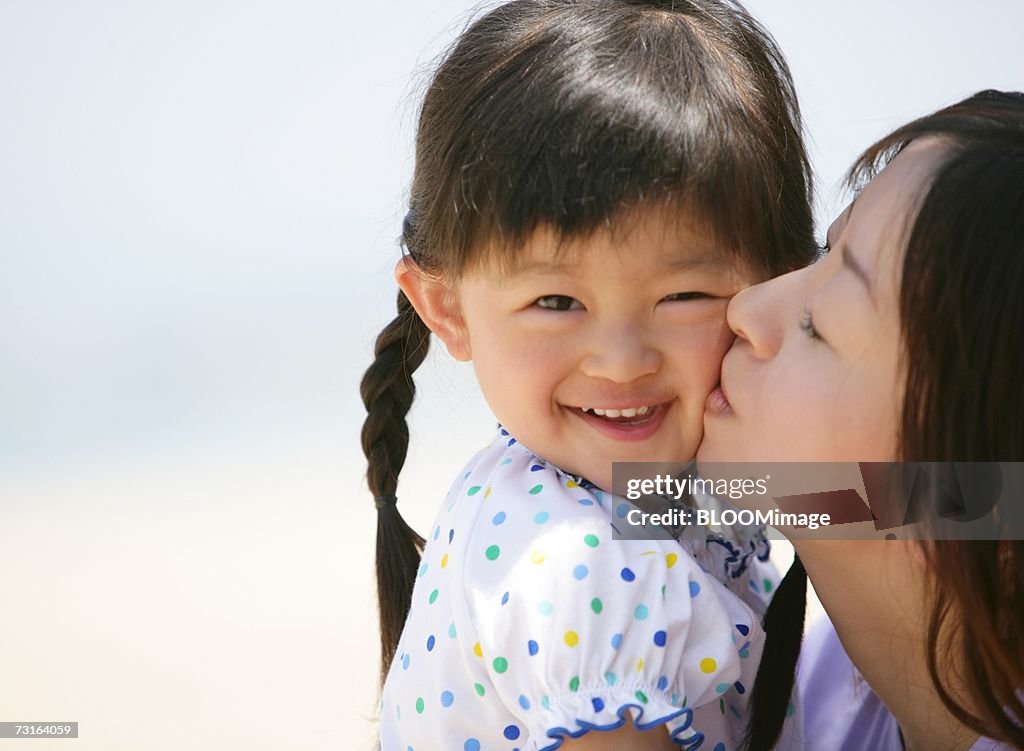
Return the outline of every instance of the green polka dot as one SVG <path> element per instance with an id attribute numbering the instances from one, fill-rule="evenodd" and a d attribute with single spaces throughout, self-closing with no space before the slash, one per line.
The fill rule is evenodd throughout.
<path id="1" fill-rule="evenodd" d="M 589 534 L 584 537 L 584 541 L 586 545 L 592 548 L 596 548 L 599 544 L 599 538 L 593 534 Z"/>
<path id="2" fill-rule="evenodd" d="M 496 560 L 500 554 L 500 547 L 496 545 L 492 545 L 487 548 L 485 552 L 485 556 L 490 560 Z"/>
<path id="3" fill-rule="evenodd" d="M 538 484 L 530 489 L 528 493 L 535 495 L 539 493 L 543 490 L 543 484 Z"/>
<path id="4" fill-rule="evenodd" d="M 550 615 L 554 609 L 552 604 L 548 601 L 543 601 L 539 603 L 538 608 L 539 612 L 543 615 Z"/>
<path id="5" fill-rule="evenodd" d="M 595 614 L 601 613 L 603 609 L 603 604 L 599 598 L 594 598 L 591 602 L 591 608 Z"/>
<path id="6" fill-rule="evenodd" d="M 636 698 L 642 703 L 644 704 L 648 703 L 648 698 L 643 692 L 638 690 L 635 693 Z"/>
<path id="7" fill-rule="evenodd" d="M 481 490 L 481 486 L 475 485 L 468 489 L 467 494 L 469 496 L 473 496 Z"/>
<path id="8" fill-rule="evenodd" d="M 439 591 L 438 589 L 434 589 L 430 594 L 428 600 L 429 603 L 432 604 L 436 601 L 438 597 Z"/>
<path id="9" fill-rule="evenodd" d="M 773 584 L 771 580 L 766 577 L 763 581 L 764 590 L 767 594 L 771 592 L 773 588 Z"/>
<path id="10" fill-rule="evenodd" d="M 477 694 L 482 697 L 484 696 L 485 690 L 483 685 L 479 683 L 475 683 L 474 688 Z"/>
<path id="11" fill-rule="evenodd" d="M 570 691 L 577 692 L 579 685 L 579 676 L 574 676 L 569 683 L 569 687 Z"/>
<path id="12" fill-rule="evenodd" d="M 500 674 L 505 672 L 508 668 L 508 661 L 503 657 L 496 657 L 493 662 L 493 667 L 496 672 Z"/>
<path id="13" fill-rule="evenodd" d="M 422 697 L 417 698 L 415 706 L 417 713 L 422 714 L 424 710 L 425 705 L 424 700 Z"/>

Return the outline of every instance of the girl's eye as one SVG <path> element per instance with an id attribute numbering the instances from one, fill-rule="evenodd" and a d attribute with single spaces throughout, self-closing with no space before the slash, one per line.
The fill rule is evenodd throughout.
<path id="1" fill-rule="evenodd" d="M 821 340 L 822 338 L 818 333 L 814 325 L 812 315 L 810 309 L 805 307 L 802 312 L 799 324 L 800 329 L 812 339 Z"/>
<path id="2" fill-rule="evenodd" d="M 534 304 L 541 308 L 558 311 L 579 310 L 583 309 L 582 304 L 574 298 L 564 295 L 547 295 L 537 299 Z"/>
<path id="3" fill-rule="evenodd" d="M 692 291 L 688 292 L 673 293 L 662 299 L 665 301 L 687 301 L 706 298 L 710 296 L 705 293 Z"/>

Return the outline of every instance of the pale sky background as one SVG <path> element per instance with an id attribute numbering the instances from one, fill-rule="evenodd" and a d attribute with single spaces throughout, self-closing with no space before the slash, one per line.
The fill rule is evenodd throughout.
<path id="1" fill-rule="evenodd" d="M 0 638 L 0 721 L 79 721 L 79 741 L 32 741 L 33 750 L 369 749 L 374 735 L 376 640 L 371 568 L 374 513 L 362 479 L 357 381 L 369 361 L 373 337 L 393 311 L 392 269 L 411 168 L 412 130 L 420 84 L 432 60 L 467 19 L 469 2 L 400 0 L 381 5 L 322 1 L 0 0 Z M 835 187 L 856 153 L 893 126 L 985 87 L 1024 89 L 1024 4 L 1017 2 L 843 2 L 759 0 L 747 4 L 777 37 L 792 66 L 807 122 L 819 190 L 819 234 L 840 205 Z M 493 424 L 466 368 L 436 356 L 420 370 L 409 463 L 398 494 L 413 526 L 426 530 L 451 477 L 490 432 Z"/>

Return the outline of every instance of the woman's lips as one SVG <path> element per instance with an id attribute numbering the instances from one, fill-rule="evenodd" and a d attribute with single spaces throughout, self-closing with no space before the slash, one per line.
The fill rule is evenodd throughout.
<path id="1" fill-rule="evenodd" d="M 713 415 L 717 415 L 724 414 L 731 411 L 731 406 L 720 384 L 711 392 L 707 398 L 705 406 L 706 413 Z"/>
<path id="2" fill-rule="evenodd" d="M 569 409 L 589 425 L 615 440 L 624 441 L 639 441 L 647 439 L 656 432 L 663 422 L 668 411 L 675 400 L 654 405 L 645 415 L 639 415 L 629 418 L 606 418 L 578 408 Z"/>

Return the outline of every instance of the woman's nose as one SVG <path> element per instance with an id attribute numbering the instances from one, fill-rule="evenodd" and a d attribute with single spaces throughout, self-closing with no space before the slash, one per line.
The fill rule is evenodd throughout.
<path id="1" fill-rule="evenodd" d="M 594 331 L 592 343 L 582 361 L 581 368 L 586 375 L 592 378 L 606 379 L 618 383 L 627 383 L 655 372 L 661 367 L 662 359 L 660 351 L 641 327 L 629 326 L 619 326 L 611 330 Z"/>
<path id="2" fill-rule="evenodd" d="M 798 297 L 795 282 L 800 271 L 796 271 L 741 290 L 733 297 L 727 309 L 727 323 L 738 338 L 750 344 L 756 357 L 770 358 L 777 352 L 783 341 L 787 315 L 796 320 L 792 309 Z"/>

